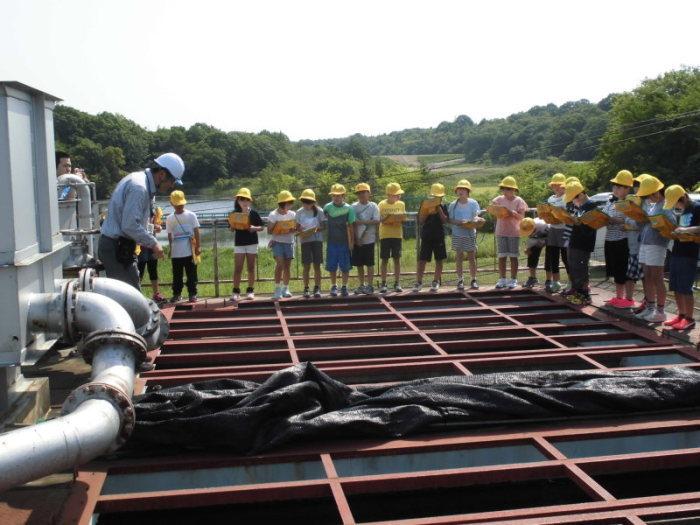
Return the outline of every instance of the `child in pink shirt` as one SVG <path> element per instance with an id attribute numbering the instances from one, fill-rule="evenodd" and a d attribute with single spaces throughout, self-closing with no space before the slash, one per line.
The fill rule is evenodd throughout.
<path id="1" fill-rule="evenodd" d="M 522 198 L 517 196 L 518 188 L 516 180 L 509 176 L 503 179 L 499 186 L 502 194 L 492 200 L 492 204 L 508 208 L 509 216 L 497 219 L 495 233 L 497 244 L 497 251 L 499 270 L 499 279 L 496 285 L 497 289 L 507 288 L 512 289 L 517 286 L 517 278 L 520 235 L 520 224 L 526 213 L 528 206 Z M 506 279 L 506 258 L 510 258 L 511 279 Z"/>

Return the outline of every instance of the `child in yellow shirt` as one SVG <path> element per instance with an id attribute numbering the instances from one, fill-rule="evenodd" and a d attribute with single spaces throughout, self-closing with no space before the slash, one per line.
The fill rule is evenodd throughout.
<path id="1" fill-rule="evenodd" d="M 401 256 L 403 233 L 402 223 L 405 218 L 405 203 L 400 200 L 401 196 L 404 192 L 398 183 L 389 183 L 386 188 L 387 198 L 378 204 L 380 215 L 379 237 L 380 241 L 380 260 L 381 284 L 380 293 L 387 293 L 388 289 L 386 282 L 388 260 L 392 257 L 394 265 L 394 292 L 403 292 L 400 282 Z"/>

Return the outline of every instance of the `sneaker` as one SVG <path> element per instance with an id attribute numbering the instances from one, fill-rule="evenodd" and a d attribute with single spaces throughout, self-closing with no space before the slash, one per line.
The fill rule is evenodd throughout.
<path id="1" fill-rule="evenodd" d="M 412 291 L 415 293 L 417 293 L 421 291 L 422 287 L 422 283 L 417 281 L 414 285 Z"/>
<path id="2" fill-rule="evenodd" d="M 551 280 L 546 280 L 544 286 L 544 291 L 547 293 L 552 293 L 551 287 L 552 283 Z"/>
<path id="3" fill-rule="evenodd" d="M 663 325 L 669 327 L 670 327 L 680 322 L 684 318 L 680 315 L 677 315 L 671 319 L 664 322 Z"/>
<path id="4" fill-rule="evenodd" d="M 479 289 L 479 285 L 476 279 L 472 279 L 470 285 L 470 289 L 474 290 L 478 290 Z"/>
<path id="5" fill-rule="evenodd" d="M 506 285 L 508 289 L 513 289 L 517 287 L 518 283 L 517 284 L 517 279 L 510 279 L 507 281 L 507 285 Z"/>
<path id="6" fill-rule="evenodd" d="M 586 306 L 591 304 L 591 299 L 589 295 L 581 292 L 577 292 L 573 294 L 568 296 L 567 297 L 568 301 L 575 305 Z"/>
<path id="7" fill-rule="evenodd" d="M 310 291 L 308 287 L 305 287 L 303 291 L 303 297 L 306 298 L 310 298 L 311 296 L 311 295 Z"/>
<path id="8" fill-rule="evenodd" d="M 574 289 L 570 288 L 569 288 L 560 292 L 560 295 L 565 298 L 569 298 L 568 297 L 573 295 L 576 293 Z"/>
<path id="9" fill-rule="evenodd" d="M 181 295 L 177 295 L 172 297 L 169 302 L 172 303 L 177 303 L 183 300 Z"/>
<path id="10" fill-rule="evenodd" d="M 635 314 L 634 315 L 635 318 L 639 320 L 646 321 L 646 316 L 653 314 L 655 310 L 656 309 L 652 308 L 645 307 L 644 310 L 640 311 Z"/>
<path id="11" fill-rule="evenodd" d="M 694 329 L 696 324 L 694 319 L 683 318 L 677 323 L 672 326 L 673 330 L 684 331 Z"/>
<path id="12" fill-rule="evenodd" d="M 321 296 L 321 294 L 320 287 L 316 286 L 314 286 L 313 293 L 314 298 L 320 298 Z"/>
<path id="13" fill-rule="evenodd" d="M 246 291 L 246 298 L 249 300 L 254 300 L 255 298 L 254 290 L 252 287 L 248 287 Z"/>
<path id="14" fill-rule="evenodd" d="M 633 313 L 636 315 L 637 314 L 639 314 L 645 311 L 647 308 L 646 300 L 644 299 L 634 311 Z"/>
<path id="15" fill-rule="evenodd" d="M 435 293 L 439 291 L 440 285 L 440 283 L 436 281 L 434 281 L 431 283 L 430 292 L 431 292 Z"/>
<path id="16" fill-rule="evenodd" d="M 332 285 L 330 289 L 330 296 L 335 297 L 339 296 L 338 295 L 338 286 L 336 285 Z"/>
<path id="17" fill-rule="evenodd" d="M 394 282 L 394 292 L 397 293 L 401 293 L 404 291 L 400 284 L 401 283 L 396 282 L 395 284 Z"/>
<path id="18" fill-rule="evenodd" d="M 293 296 L 288 286 L 284 286 L 283 290 L 282 291 L 282 297 L 287 298 L 292 298 Z"/>
<path id="19" fill-rule="evenodd" d="M 464 281 L 463 279 L 459 279 L 457 282 L 457 287 L 456 285 L 457 290 L 461 291 L 465 289 Z"/>
<path id="20" fill-rule="evenodd" d="M 363 285 L 361 285 L 354 289 L 353 294 L 355 295 L 359 295 L 364 293 L 365 286 Z"/>
<path id="21" fill-rule="evenodd" d="M 230 298 L 230 299 L 233 304 L 238 303 L 240 299 L 240 295 L 241 294 L 233 292 Z"/>
<path id="22" fill-rule="evenodd" d="M 167 299 L 159 292 L 157 293 L 155 293 L 152 297 L 153 301 L 157 303 L 161 303 L 166 302 Z"/>
<path id="23" fill-rule="evenodd" d="M 557 293 L 561 291 L 562 287 L 561 283 L 558 281 L 553 281 L 550 286 L 550 293 Z"/>
<path id="24" fill-rule="evenodd" d="M 283 291 L 283 287 L 277 286 L 276 287 L 274 293 L 272 297 L 273 300 L 278 300 L 282 297 Z"/>
<path id="25" fill-rule="evenodd" d="M 539 282 L 537 278 L 533 277 L 529 277 L 525 283 L 523 284 L 523 288 L 531 289 L 532 288 L 537 284 L 539 284 Z"/>
<path id="26" fill-rule="evenodd" d="M 372 285 L 366 285 L 364 289 L 365 296 L 366 295 L 373 295 L 374 293 L 374 289 Z"/>
<path id="27" fill-rule="evenodd" d="M 349 296 L 349 292 L 347 286 L 345 285 L 344 284 L 341 288 L 341 292 L 340 292 L 342 297 L 346 297 Z"/>
<path id="28" fill-rule="evenodd" d="M 507 280 L 504 278 L 499 278 L 495 286 L 496 289 L 501 289 L 506 288 L 507 284 Z"/>
<path id="29" fill-rule="evenodd" d="M 192 303 L 197 302 L 198 298 L 197 295 L 190 295 L 188 299 L 189 302 Z"/>
<path id="30" fill-rule="evenodd" d="M 379 292 L 381 294 L 385 294 L 388 292 L 388 288 L 386 284 L 387 283 L 382 283 L 380 287 Z"/>
<path id="31" fill-rule="evenodd" d="M 654 309 L 651 313 L 644 317 L 647 322 L 656 324 L 657 323 L 661 323 L 665 321 L 667 317 L 665 312 L 661 310 Z"/>

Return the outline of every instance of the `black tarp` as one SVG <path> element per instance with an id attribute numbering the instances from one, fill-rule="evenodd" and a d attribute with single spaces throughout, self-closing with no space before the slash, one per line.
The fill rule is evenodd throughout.
<path id="1" fill-rule="evenodd" d="M 275 373 L 262 384 L 228 379 L 206 381 L 153 391 L 135 399 L 137 422 L 128 446 L 155 445 L 161 447 L 168 445 L 189 448 L 225 448 L 245 454 L 267 451 L 284 444 L 315 439 L 369 437 L 395 438 L 448 425 L 569 417 L 622 415 L 650 411 L 680 409 L 700 406 L 700 373 L 683 367 L 624 372 L 578 371 L 517 372 L 468 376 L 452 376 L 423 379 L 386 386 L 357 389 L 334 380 L 310 363 L 303 363 Z"/>

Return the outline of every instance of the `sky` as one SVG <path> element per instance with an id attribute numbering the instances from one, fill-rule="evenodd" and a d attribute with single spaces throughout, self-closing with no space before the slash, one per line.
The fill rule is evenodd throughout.
<path id="1" fill-rule="evenodd" d="M 119 113 L 150 129 L 203 122 L 227 131 L 282 131 L 293 140 L 340 137 L 358 133 L 373 135 L 414 127 L 432 127 L 466 113 L 474 120 L 502 117 L 540 105 L 585 99 L 595 102 L 613 92 L 631 91 L 643 80 L 680 67 L 700 65 L 699 2 L 680 1 L 524 1 L 370 0 L 335 1 L 95 0 L 0 0 L 0 80 L 17 80 L 62 98 L 65 104 L 93 114 L 105 111 Z"/>

